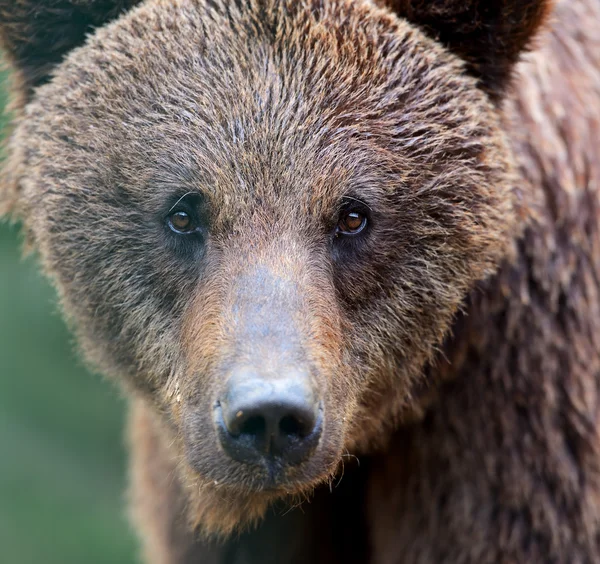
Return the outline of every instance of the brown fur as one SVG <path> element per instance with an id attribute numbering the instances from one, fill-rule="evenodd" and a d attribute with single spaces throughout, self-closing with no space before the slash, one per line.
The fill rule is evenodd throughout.
<path id="1" fill-rule="evenodd" d="M 133 495 L 150 562 L 497 562 L 591 562 L 600 558 L 596 510 L 599 463 L 596 396 L 600 372 L 600 252 L 597 139 L 600 134 L 600 8 L 590 0 L 560 3 L 549 17 L 549 2 L 349 2 L 149 0 L 96 32 L 48 75 L 49 69 L 82 35 L 36 62 L 22 33 L 37 2 L 0 3 L 0 38 L 30 86 L 49 82 L 33 92 L 10 142 L 3 200 L 23 222 L 57 288 L 88 359 L 124 383 L 136 401 L 132 421 Z M 281 371 L 307 365 L 324 403 L 324 436 L 310 460 L 285 470 L 285 480 L 275 488 L 264 488 L 265 471 L 230 460 L 218 444 L 211 414 L 233 364 Z M 211 233 L 202 246 L 180 247 L 161 223 L 170 207 L 187 192 L 197 193 Z M 369 232 L 357 243 L 331 236 L 343 200 L 365 200 L 371 213 Z M 126 5 L 116 1 L 97 12 L 98 4 L 79 2 L 93 26 L 111 18 Z M 551 29 L 538 39 L 539 48 L 514 70 L 518 58 L 547 18 Z M 245 319 L 269 330 L 260 341 L 249 335 Z M 188 521 L 204 532 L 204 540 L 194 539 Z M 219 543 L 206 536 L 215 532 L 230 539 Z M 304 501 L 305 513 L 284 509 Z M 229 536 L 259 522 L 258 529 Z"/>
<path id="2" fill-rule="evenodd" d="M 441 386 L 435 406 L 422 423 L 399 432 L 392 448 L 373 477 L 370 503 L 377 562 L 396 562 L 399 544 L 411 555 L 404 562 L 595 562 L 599 559 L 600 443 L 598 387 L 600 383 L 600 206 L 599 199 L 600 159 L 596 140 L 600 126 L 600 37 L 597 33 L 600 9 L 597 3 L 561 3 L 556 7 L 554 30 L 540 38 L 540 50 L 521 63 L 514 94 L 505 104 L 510 133 L 526 187 L 524 197 L 535 216 L 520 242 L 518 258 L 471 295 L 467 316 L 460 318 L 445 348 L 453 382 Z M 402 481 L 404 488 L 390 486 Z"/>

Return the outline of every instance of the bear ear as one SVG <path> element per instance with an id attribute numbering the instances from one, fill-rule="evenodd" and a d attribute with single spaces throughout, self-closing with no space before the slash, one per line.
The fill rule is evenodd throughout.
<path id="1" fill-rule="evenodd" d="M 535 34 L 546 20 L 552 8 L 553 0 L 383 0 L 399 16 L 424 29 L 428 34 L 438 40 L 454 53 L 466 61 L 469 72 L 478 78 L 482 87 L 494 98 L 500 98 L 510 79 L 511 72 L 521 53 L 526 50 Z"/>
<path id="2" fill-rule="evenodd" d="M 0 0 L 0 65 L 4 59 L 12 67 L 11 80 L 16 97 L 12 106 L 13 111 L 21 108 L 30 100 L 33 90 L 48 80 L 52 70 L 69 51 L 83 43 L 87 34 L 115 18 L 140 2 L 142 0 Z M 0 218 L 8 213 L 14 217 L 19 216 L 18 157 L 14 155 L 2 155 L 2 170 L 0 176 Z"/>
<path id="3" fill-rule="evenodd" d="M 96 27 L 102 26 L 139 2 L 141 0 L 0 0 L 0 46 L 9 62 L 17 73 L 17 80 L 26 101 L 30 96 L 33 89 L 45 82 L 54 66 L 59 63 L 65 54 L 82 43 L 86 35 Z"/>

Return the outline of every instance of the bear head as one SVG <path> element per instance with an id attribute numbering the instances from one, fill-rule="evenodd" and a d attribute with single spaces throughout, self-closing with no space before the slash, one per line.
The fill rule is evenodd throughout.
<path id="1" fill-rule="evenodd" d="M 500 110 L 514 64 L 548 11 L 547 1 L 399 1 L 380 5 L 364 0 L 174 0 L 120 1 L 62 0 L 50 9 L 30 0 L 0 0 L 0 38 L 17 75 L 17 118 L 9 143 L 1 199 L 22 223 L 56 289 L 88 360 L 152 406 L 178 461 L 193 520 L 207 531 L 226 532 L 259 518 L 272 501 L 301 497 L 336 474 L 344 455 L 377 449 L 404 418 L 419 410 L 418 394 L 426 364 L 432 361 L 468 291 L 509 255 L 521 222 L 518 181 Z"/>

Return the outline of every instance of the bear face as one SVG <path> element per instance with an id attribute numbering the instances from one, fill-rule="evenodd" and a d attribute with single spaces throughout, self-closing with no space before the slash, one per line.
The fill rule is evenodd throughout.
<path id="1" fill-rule="evenodd" d="M 188 487 L 193 519 L 208 530 L 227 531 L 259 516 L 273 499 L 304 494 L 334 474 L 346 452 L 365 452 L 381 444 L 400 419 L 419 407 L 414 397 L 424 367 L 447 332 L 453 315 L 474 283 L 489 274 L 510 251 L 519 212 L 511 155 L 503 135 L 497 108 L 461 60 L 414 25 L 366 2 L 219 2 L 150 0 L 99 31 L 58 66 L 50 83 L 37 90 L 12 138 L 9 173 L 20 188 L 16 207 L 57 288 L 88 360 L 152 403 L 178 455 L 182 479 Z M 244 399 L 263 386 L 287 408 L 271 420 Z"/>

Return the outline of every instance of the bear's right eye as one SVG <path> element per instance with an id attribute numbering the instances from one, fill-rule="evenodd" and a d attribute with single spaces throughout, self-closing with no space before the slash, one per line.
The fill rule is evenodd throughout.
<path id="1" fill-rule="evenodd" d="M 192 218 L 187 212 L 183 211 L 176 211 L 168 216 L 167 221 L 169 228 L 176 233 L 181 234 L 185 234 L 194 231 L 196 227 Z"/>
<path id="2" fill-rule="evenodd" d="M 203 199 L 201 195 L 192 193 L 188 193 L 174 201 L 163 220 L 165 225 L 171 233 L 181 236 L 188 236 L 185 238 L 195 239 L 194 235 L 205 237 L 206 219 L 206 212 Z"/>

